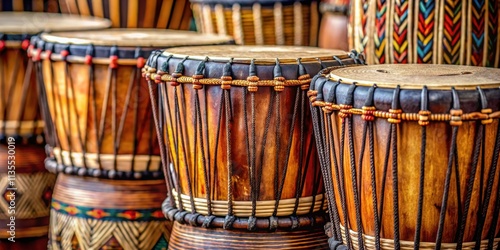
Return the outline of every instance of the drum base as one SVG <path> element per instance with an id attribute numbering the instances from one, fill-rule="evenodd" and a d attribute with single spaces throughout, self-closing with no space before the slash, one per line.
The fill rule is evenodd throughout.
<path id="1" fill-rule="evenodd" d="M 166 193 L 164 180 L 111 180 L 59 174 L 55 185 L 50 217 L 49 247 L 54 250 L 77 249 L 91 249 L 136 250 L 167 249 L 172 224 L 166 220 L 161 212 L 161 202 L 164 198 Z"/>
<path id="2" fill-rule="evenodd" d="M 308 230 L 301 230 L 290 232 L 286 231 L 268 232 L 251 232 L 244 230 L 226 230 L 219 228 L 209 228 L 195 227 L 174 222 L 168 249 L 328 249 L 327 237 L 324 233 L 324 229 L 320 227 Z"/>

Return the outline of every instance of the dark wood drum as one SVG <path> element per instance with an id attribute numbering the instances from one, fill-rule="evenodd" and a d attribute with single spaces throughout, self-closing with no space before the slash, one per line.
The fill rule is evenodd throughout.
<path id="1" fill-rule="evenodd" d="M 30 43 L 30 37 L 45 30 L 83 30 L 109 27 L 109 23 L 105 19 L 69 17 L 65 15 L 31 12 L 0 12 L 0 192 L 2 196 L 0 200 L 0 249 L 42 249 L 46 248 L 51 194 L 55 181 L 55 175 L 49 173 L 44 170 L 45 153 L 43 136 L 44 124 L 40 115 L 34 65 L 27 55 Z M 9 1 L 3 1 L 3 8 L 7 5 Z"/>
<path id="2" fill-rule="evenodd" d="M 166 224 L 160 210 L 167 193 L 160 162 L 158 142 L 156 138 L 148 89 L 140 71 L 150 53 L 156 48 L 189 45 L 233 43 L 231 38 L 223 36 L 203 35 L 187 31 L 140 29 L 109 29 L 97 31 L 45 33 L 31 42 L 35 45 L 31 56 L 38 66 L 42 108 L 46 122 L 50 126 L 52 157 L 46 159 L 46 168 L 54 172 L 61 172 L 55 187 L 52 205 L 49 244 L 54 249 L 130 249 L 137 250 L 162 249 L 166 247 L 172 223 Z"/>
<path id="3" fill-rule="evenodd" d="M 62 13 L 73 14 L 78 14 L 84 16 L 92 16 L 110 19 L 114 28 L 154 28 L 184 30 L 190 29 L 192 15 L 189 0 L 59 0 L 60 8 Z"/>
<path id="4" fill-rule="evenodd" d="M 193 12 L 196 23 L 197 29 L 203 33 L 215 33 L 233 36 L 237 44 L 252 45 L 291 45 L 316 46 L 317 42 L 319 22 L 318 1 L 314 0 L 281 0 L 277 1 L 269 0 L 259 0 L 255 1 L 243 0 L 231 1 L 233 0 L 191 0 Z"/>
<path id="5" fill-rule="evenodd" d="M 405 63 L 455 64 L 494 67 L 500 67 L 500 47 L 498 42 L 500 38 L 500 2 L 495 0 L 484 1 L 450 0 L 439 1 L 433 0 L 418 1 L 352 0 L 352 6 L 350 20 L 350 42 L 349 47 L 365 52 L 368 64 Z"/>
<path id="6" fill-rule="evenodd" d="M 321 20 L 319 35 L 318 46 L 323 48 L 327 48 L 347 50 L 349 49 L 348 42 L 348 32 L 349 18 L 348 16 L 350 0 L 324 0 L 321 1 L 319 10 L 322 15 Z"/>
<path id="7" fill-rule="evenodd" d="M 25 11 L 42 12 L 46 12 L 59 13 L 59 7 L 58 0 L 21 0 L 23 1 L 17 0 L 2 0 L 0 3 L 0 11 Z"/>
<path id="8" fill-rule="evenodd" d="M 495 249 L 499 247 L 500 176 L 498 162 L 500 147 L 500 69 L 451 65 L 398 64 L 329 68 L 312 81 L 309 93 L 316 140 L 326 188 L 332 210 L 331 247 L 343 243 L 351 249 Z"/>
<path id="9" fill-rule="evenodd" d="M 302 248 L 326 247 L 326 239 L 323 234 L 324 214 L 326 207 L 315 145 L 311 135 L 312 131 L 306 97 L 311 77 L 325 66 L 356 63 L 357 59 L 353 59 L 345 52 L 308 47 L 264 46 L 199 46 L 168 49 L 151 55 L 142 73 L 148 79 L 152 97 L 153 113 L 158 131 L 163 163 L 167 167 L 166 172 L 171 200 L 165 202 L 163 211 L 168 218 L 175 221 L 170 247 L 176 249 L 214 247 L 220 248 Z"/>

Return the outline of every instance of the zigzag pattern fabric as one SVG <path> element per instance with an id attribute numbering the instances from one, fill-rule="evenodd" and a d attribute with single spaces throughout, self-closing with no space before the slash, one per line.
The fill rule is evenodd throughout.
<path id="1" fill-rule="evenodd" d="M 500 0 L 397 0 L 393 1 L 381 0 L 355 0 L 351 7 L 351 17 L 350 46 L 360 51 L 365 51 L 368 64 L 399 63 L 419 63 L 452 64 L 494 67 L 499 67 L 500 47 L 500 36 L 499 31 L 500 15 L 499 10 Z"/>

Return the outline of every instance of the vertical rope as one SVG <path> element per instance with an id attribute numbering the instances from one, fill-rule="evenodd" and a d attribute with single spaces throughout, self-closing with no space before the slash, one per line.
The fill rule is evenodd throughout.
<path id="1" fill-rule="evenodd" d="M 233 36 L 236 43 L 237 44 L 243 44 L 245 43 L 245 39 L 243 30 L 243 26 L 241 16 L 241 8 L 239 4 L 234 4 L 232 8 L 232 12 L 233 30 Z"/>
<path id="2" fill-rule="evenodd" d="M 261 5 L 258 3 L 254 3 L 252 7 L 254 29 L 255 35 L 255 41 L 256 45 L 263 45 L 264 43 L 263 26 L 261 12 Z"/>
<path id="3" fill-rule="evenodd" d="M 331 166 L 327 163 L 327 159 L 330 159 L 326 155 L 323 145 L 327 146 L 327 144 L 322 140 L 327 138 L 324 136 L 324 132 L 321 128 L 325 126 L 320 126 L 319 122 L 321 122 L 320 118 L 322 115 L 319 108 L 316 108 L 313 104 L 313 98 L 316 98 L 318 101 L 318 97 L 311 96 L 311 102 L 309 103 L 313 124 L 314 136 L 316 143 L 322 174 L 325 187 L 325 190 L 329 197 L 333 197 L 333 200 L 328 198 L 328 208 L 330 220 L 333 224 L 333 227 L 330 228 L 331 233 L 336 241 L 342 241 L 342 238 L 340 230 L 340 220 L 338 219 L 338 215 L 337 208 L 335 204 L 335 193 L 333 189 L 331 174 Z M 319 76 L 319 74 L 312 79 L 310 87 L 310 91 L 316 91 L 316 89 L 322 90 L 321 89 L 326 80 L 324 80 L 318 84 L 316 82 Z M 331 131 L 331 119 L 328 117 L 327 121 L 329 122 L 328 126 Z M 332 149 L 334 155 L 337 153 Z M 321 93 L 320 91 L 317 92 Z"/>
<path id="4" fill-rule="evenodd" d="M 456 90 L 452 87 L 453 108 L 450 112 L 452 116 L 450 123 L 453 127 L 452 128 L 452 135 L 448 161 L 447 171 L 446 173 L 444 193 L 443 196 L 439 221 L 437 234 L 436 239 L 436 250 L 439 250 L 441 247 L 442 237 L 444 229 L 444 225 L 447 207 L 451 174 L 452 170 L 453 161 L 455 156 L 456 145 L 458 130 L 458 126 L 462 125 L 461 116 L 462 112 L 460 109 L 460 104 Z"/>
<path id="5" fill-rule="evenodd" d="M 354 145 L 353 130 L 353 120 L 352 115 L 346 115 L 345 117 L 341 109 L 342 118 L 342 122 L 347 124 L 347 133 L 348 141 L 350 166 L 352 182 L 353 194 L 355 209 L 356 225 L 358 233 L 358 245 L 359 249 L 364 250 L 363 228 L 362 224 L 360 199 L 358 191 L 355 157 Z M 352 107 L 354 100 L 354 92 L 357 85 L 353 84 L 349 86 L 346 100 L 346 104 Z M 341 135 L 344 136 L 344 134 Z"/>
<path id="6" fill-rule="evenodd" d="M 428 117 L 431 114 L 428 110 L 428 93 L 427 86 L 424 86 L 422 90 L 421 97 L 421 110 L 419 113 L 419 123 L 421 126 L 421 139 L 420 162 L 420 170 L 419 187 L 418 204 L 417 213 L 416 226 L 414 240 L 414 249 L 418 250 L 420 245 L 420 238 L 422 223 L 422 216 L 424 200 L 425 174 L 426 147 L 426 138 L 427 140 L 426 131 L 427 125 L 429 124 Z"/>
<path id="7" fill-rule="evenodd" d="M 303 23 L 304 21 L 302 9 L 302 5 L 300 1 L 296 1 L 293 6 L 294 16 L 294 21 L 293 19 L 294 27 L 293 25 L 294 31 L 294 45 L 299 46 L 304 45 L 303 42 Z"/>

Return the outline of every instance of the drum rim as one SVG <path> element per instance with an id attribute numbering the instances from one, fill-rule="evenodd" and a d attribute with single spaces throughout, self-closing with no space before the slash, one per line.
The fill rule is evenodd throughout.
<path id="1" fill-rule="evenodd" d="M 91 45 L 102 46 L 135 47 L 139 46 L 144 47 L 161 47 L 184 46 L 196 46 L 209 44 L 228 43 L 234 41 L 232 37 L 226 35 L 208 34 L 201 34 L 193 31 L 189 31 L 165 29 L 141 28 L 128 29 L 126 28 L 110 28 L 112 29 L 98 30 L 87 30 L 82 32 L 88 33 L 92 32 L 103 33 L 108 33 L 117 32 L 122 34 L 126 34 L 132 32 L 139 32 L 150 33 L 151 37 L 147 39 L 127 40 L 118 41 L 116 40 L 102 40 L 79 38 L 71 38 L 63 36 L 65 34 L 81 34 L 82 31 L 45 32 L 40 35 L 40 40 L 48 43 L 74 45 Z M 186 38 L 201 38 L 187 41 L 174 39 L 170 40 L 158 40 L 154 39 L 154 35 L 159 33 L 167 34 L 174 34 L 185 35 Z"/>
<path id="2" fill-rule="evenodd" d="M 89 16 L 79 16 L 75 15 L 63 14 L 40 12 L 3 12 L 2 15 L 6 18 L 12 18 L 15 16 L 21 16 L 32 17 L 38 15 L 50 16 L 50 18 L 63 20 L 66 18 L 72 18 L 73 23 L 78 23 L 77 20 L 86 21 L 84 25 L 77 25 L 61 27 L 59 26 L 48 28 L 50 27 L 35 27 L 26 32 L 26 30 L 22 29 L 17 25 L 0 25 L 0 33 L 3 34 L 21 35 L 26 34 L 37 34 L 46 31 L 60 31 L 79 30 L 77 31 L 90 30 L 105 29 L 111 26 L 111 21 L 107 19 L 97 17 Z"/>
<path id="3" fill-rule="evenodd" d="M 392 89 L 398 86 L 402 89 L 415 90 L 421 90 L 425 85 L 428 89 L 437 90 L 450 90 L 453 88 L 460 90 L 475 90 L 478 86 L 482 88 L 496 88 L 500 87 L 500 69 L 484 67 L 460 65 L 453 65 L 441 64 L 437 65 L 419 64 L 375 64 L 373 65 L 365 65 L 353 67 L 349 66 L 328 70 L 323 76 L 332 81 L 339 81 L 344 84 L 353 84 L 366 87 L 377 86 L 377 88 L 385 88 Z M 430 67 L 437 67 L 445 69 L 443 70 L 454 68 L 461 69 L 463 75 L 478 75 L 470 73 L 473 72 L 481 73 L 488 72 L 487 76 L 480 79 L 482 81 L 468 81 L 466 84 L 467 79 L 474 79 L 478 80 L 477 77 L 467 76 L 463 83 L 458 84 L 452 80 L 457 78 L 452 76 L 449 83 L 445 83 L 441 82 L 437 83 L 420 83 L 416 80 L 413 82 L 406 82 L 367 80 L 356 79 L 355 76 L 351 77 L 346 77 L 334 73 L 337 72 L 342 72 L 349 71 L 354 68 L 359 70 L 372 71 L 378 71 L 382 73 L 387 73 L 382 71 L 392 68 L 398 70 L 410 69 L 423 70 Z M 490 77 L 495 75 L 499 77 L 497 79 Z M 428 77 L 432 77 L 430 74 Z"/>
<path id="4" fill-rule="evenodd" d="M 170 57 L 180 59 L 188 58 L 189 60 L 219 62 L 227 62 L 231 61 L 234 63 L 249 64 L 253 61 L 254 65 L 275 65 L 278 59 L 280 64 L 297 64 L 298 59 L 302 62 L 314 62 L 319 63 L 318 59 L 331 61 L 338 57 L 338 59 L 345 59 L 349 57 L 349 52 L 340 50 L 325 49 L 321 48 L 308 46 L 264 45 L 221 45 L 217 47 L 223 50 L 224 47 L 253 48 L 277 48 L 281 47 L 290 48 L 300 48 L 317 50 L 319 52 L 324 52 L 322 56 L 317 57 L 313 56 L 303 57 L 291 56 L 288 58 L 265 58 L 267 59 L 252 57 L 237 57 L 231 58 L 231 57 L 199 55 L 190 55 L 170 52 L 170 48 L 165 50 L 161 53 L 161 57 Z M 214 45 L 206 45 L 204 46 L 192 46 L 191 49 L 198 49 L 203 52 L 203 48 L 212 48 Z M 176 47 L 171 49 L 177 49 Z"/>

